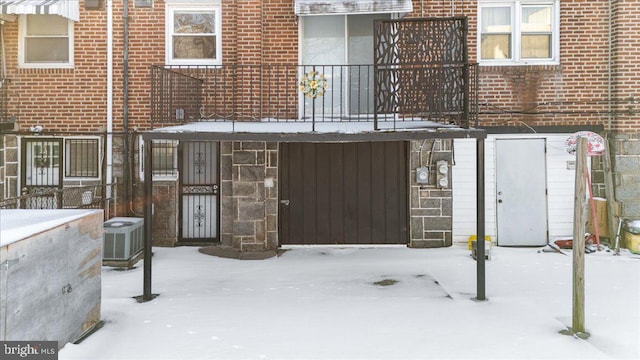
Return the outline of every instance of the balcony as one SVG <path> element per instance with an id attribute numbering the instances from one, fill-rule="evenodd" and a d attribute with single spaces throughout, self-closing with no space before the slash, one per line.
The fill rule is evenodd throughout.
<path id="1" fill-rule="evenodd" d="M 432 126 L 468 128 L 477 126 L 477 65 L 463 62 L 426 62 L 395 65 L 250 65 L 228 64 L 220 67 L 194 66 L 152 66 L 151 71 L 151 122 L 153 128 L 199 122 L 215 122 L 308 123 L 314 131 L 319 124 L 334 123 L 358 123 L 372 130 L 393 129 L 428 123 Z"/>

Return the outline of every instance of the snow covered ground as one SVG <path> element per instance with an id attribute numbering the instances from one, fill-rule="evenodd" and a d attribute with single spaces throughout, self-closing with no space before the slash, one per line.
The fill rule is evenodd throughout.
<path id="1" fill-rule="evenodd" d="M 619 256 L 604 252 L 586 255 L 586 327 L 591 336 L 587 341 L 560 334 L 572 321 L 572 257 L 554 253 L 544 253 L 535 248 L 493 248 L 493 258 L 487 262 L 487 302 L 475 302 L 476 265 L 465 246 L 439 249 L 324 247 L 296 247 L 275 258 L 256 261 L 226 259 L 202 254 L 192 247 L 154 248 L 153 269 L 153 291 L 161 296 L 141 305 L 131 298 L 142 294 L 143 279 L 142 262 L 132 271 L 119 271 L 105 267 L 102 274 L 103 290 L 102 315 L 105 326 L 78 345 L 68 344 L 60 351 L 60 359 L 455 359 L 640 359 L 640 257 L 626 252 Z"/>

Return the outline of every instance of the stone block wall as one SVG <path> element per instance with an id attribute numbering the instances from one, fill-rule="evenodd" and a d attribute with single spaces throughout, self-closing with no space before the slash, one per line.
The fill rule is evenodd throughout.
<path id="1" fill-rule="evenodd" d="M 273 250 L 278 246 L 277 233 L 278 188 L 277 177 L 278 153 L 278 144 L 270 142 L 221 142 L 220 150 L 221 156 L 221 243 L 225 246 L 229 246 L 242 251 L 258 251 Z"/>
<path id="2" fill-rule="evenodd" d="M 623 218 L 634 219 L 640 219 L 640 178 L 640 133 L 627 133 L 623 134 L 618 134 L 614 137 L 613 146 L 614 157 L 613 162 L 613 167 L 615 194 L 616 199 L 619 205 L 620 213 Z"/>
<path id="3" fill-rule="evenodd" d="M 410 221 L 411 232 L 409 246 L 419 248 L 447 247 L 452 245 L 452 203 L 451 174 L 452 140 L 427 140 L 425 141 L 412 141 L 410 155 Z M 449 164 L 449 186 L 445 188 L 436 187 L 436 174 L 435 163 L 440 160 L 446 160 Z M 416 171 L 417 167 L 429 167 L 429 184 L 418 184 L 416 180 Z"/>
<path id="4" fill-rule="evenodd" d="M 618 133 L 612 135 L 610 139 L 612 160 L 612 169 L 615 193 L 615 200 L 617 201 L 619 213 L 623 218 L 632 219 L 640 219 L 640 188 L 638 185 L 640 182 L 640 133 Z M 594 196 L 599 197 L 606 198 L 605 180 L 604 167 L 602 157 L 592 157 L 592 184 Z"/>
<path id="5" fill-rule="evenodd" d="M 3 150 L 1 154 L 3 158 L 2 162 L 0 162 L 0 185 L 1 183 L 0 199 L 12 198 L 21 195 L 18 186 L 19 181 L 18 174 L 19 162 L 18 139 L 16 135 L 3 135 Z"/>
<path id="6" fill-rule="evenodd" d="M 153 223 L 153 233 L 152 237 L 154 246 L 174 246 L 178 238 L 178 228 L 177 224 L 178 214 L 178 209 L 177 202 L 179 198 L 177 182 L 173 181 L 154 181 L 153 188 L 153 215 L 152 219 Z"/>

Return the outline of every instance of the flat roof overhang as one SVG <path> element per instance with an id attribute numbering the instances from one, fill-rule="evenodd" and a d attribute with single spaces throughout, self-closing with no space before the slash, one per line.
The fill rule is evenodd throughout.
<path id="1" fill-rule="evenodd" d="M 309 123 L 246 122 L 199 122 L 150 130 L 142 133 L 143 140 L 181 140 L 202 141 L 206 140 L 221 141 L 258 141 L 281 142 L 355 142 L 378 141 L 400 141 L 434 139 L 448 139 L 465 138 L 486 139 L 486 130 L 473 128 L 467 129 L 428 122 L 409 122 L 396 124 L 395 128 L 383 128 L 379 130 L 372 130 L 371 122 L 353 122 L 317 123 L 313 125 Z"/>
<path id="2" fill-rule="evenodd" d="M 484 143 L 487 136 L 486 129 L 467 129 L 424 121 L 426 122 L 407 122 L 393 123 L 393 128 L 384 128 L 380 130 L 373 130 L 372 122 L 314 123 L 304 122 L 300 123 L 292 122 L 281 123 L 275 122 L 201 122 L 155 129 L 141 133 L 146 144 L 152 145 L 152 140 L 215 141 L 258 141 L 281 142 L 357 142 L 380 141 L 400 141 L 438 139 L 476 138 L 476 216 L 477 238 L 481 239 L 485 238 L 485 147 Z M 145 224 L 143 294 L 137 298 L 139 302 L 150 301 L 158 295 L 151 292 L 152 254 L 153 181 L 144 181 L 144 214 Z M 480 241 L 477 245 L 476 274 L 477 301 L 486 301 L 485 241 Z M 152 146 L 145 146 L 144 179 L 152 179 L 153 155 Z"/>

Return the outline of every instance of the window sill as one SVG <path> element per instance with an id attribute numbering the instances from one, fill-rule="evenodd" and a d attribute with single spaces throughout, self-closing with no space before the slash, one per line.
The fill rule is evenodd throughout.
<path id="1" fill-rule="evenodd" d="M 75 68 L 72 66 L 70 67 L 19 67 L 17 72 L 24 74 L 66 74 L 74 72 Z"/>
<path id="2" fill-rule="evenodd" d="M 494 73 L 517 72 L 556 72 L 561 71 L 561 66 L 559 63 L 539 64 L 495 64 L 479 63 L 479 69 L 480 73 Z"/>

